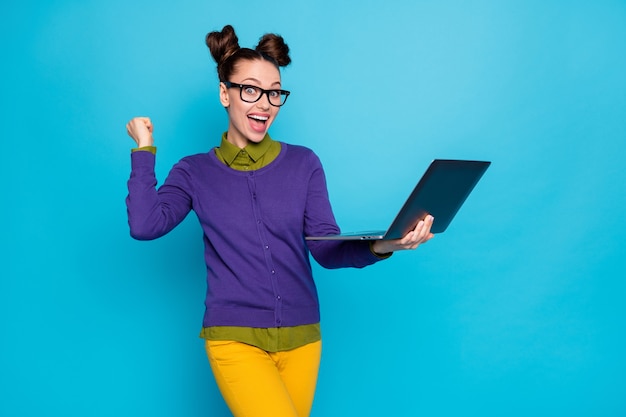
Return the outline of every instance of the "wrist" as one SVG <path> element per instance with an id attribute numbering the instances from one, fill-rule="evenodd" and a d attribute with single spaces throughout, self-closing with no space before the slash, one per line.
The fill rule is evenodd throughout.
<path id="1" fill-rule="evenodd" d="M 378 240 L 376 241 L 370 242 L 370 249 L 373 254 L 379 257 L 384 258 L 391 256 L 393 252 L 393 250 L 389 250 L 390 248 L 386 245 L 384 241 Z"/>
<path id="2" fill-rule="evenodd" d="M 153 153 L 151 154 L 156 154 L 156 147 L 152 146 L 146 146 L 142 147 L 139 147 L 131 149 L 131 152 L 146 151 Z"/>

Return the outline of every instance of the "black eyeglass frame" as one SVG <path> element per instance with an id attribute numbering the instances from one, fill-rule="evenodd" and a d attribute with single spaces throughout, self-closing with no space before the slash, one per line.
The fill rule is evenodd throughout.
<path id="1" fill-rule="evenodd" d="M 274 89 L 266 90 L 257 86 L 248 84 L 243 84 L 235 83 L 228 81 L 224 81 L 225 86 L 228 88 L 240 88 L 240 97 L 242 101 L 249 103 L 254 103 L 258 101 L 266 94 L 268 98 L 268 102 L 275 107 L 279 107 L 283 106 L 286 102 L 289 95 L 290 95 L 290 91 L 279 89 Z M 261 93 L 257 99 L 252 101 L 245 99 L 243 95 L 243 89 L 248 87 L 256 89 L 261 91 Z M 284 101 L 280 104 L 273 104 L 269 94 L 277 91 L 280 95 L 284 95 Z"/>

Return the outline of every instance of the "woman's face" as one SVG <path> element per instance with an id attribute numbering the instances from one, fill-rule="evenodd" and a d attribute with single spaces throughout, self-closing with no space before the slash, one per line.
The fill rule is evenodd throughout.
<path id="1" fill-rule="evenodd" d="M 265 136 L 269 128 L 279 112 L 279 108 L 270 104 L 267 94 L 263 94 L 259 100 L 253 103 L 246 102 L 241 99 L 239 87 L 226 88 L 225 83 L 220 83 L 220 101 L 227 110 L 229 115 L 229 123 L 227 140 L 238 147 L 243 148 L 250 143 L 259 143 Z M 235 66 L 235 70 L 228 81 L 232 83 L 252 85 L 267 90 L 281 88 L 280 71 L 271 63 L 264 60 L 242 60 Z"/>

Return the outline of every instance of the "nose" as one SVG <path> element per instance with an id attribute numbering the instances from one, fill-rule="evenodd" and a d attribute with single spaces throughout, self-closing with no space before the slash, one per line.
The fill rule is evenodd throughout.
<path id="1" fill-rule="evenodd" d="M 260 99 L 257 102 L 257 106 L 260 108 L 265 109 L 269 109 L 271 105 L 270 103 L 269 92 L 268 93 L 267 91 L 262 94 Z"/>

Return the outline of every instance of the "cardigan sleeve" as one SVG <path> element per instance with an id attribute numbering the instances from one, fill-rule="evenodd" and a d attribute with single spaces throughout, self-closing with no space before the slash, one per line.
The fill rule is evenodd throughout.
<path id="1" fill-rule="evenodd" d="M 131 174 L 127 183 L 128 189 L 126 203 L 131 237 L 140 240 L 148 240 L 155 239 L 168 233 L 185 218 L 191 209 L 190 183 L 188 175 L 184 168 L 184 164 L 180 163 L 173 168 L 164 184 L 157 190 L 157 182 L 154 170 L 155 162 L 155 155 L 150 152 L 131 152 Z"/>
<path id="2" fill-rule="evenodd" d="M 336 222 L 329 199 L 325 175 L 321 163 L 317 157 L 312 153 L 312 163 L 313 169 L 309 180 L 305 213 L 305 221 L 304 230 L 305 236 L 321 236 L 339 233 L 340 229 Z M 306 241 L 310 252 L 314 259 L 322 266 L 330 269 L 348 267 L 362 268 L 389 257 L 387 256 L 377 256 L 370 248 L 370 243 L 366 241 L 352 240 L 322 240 L 314 241 Z"/>

